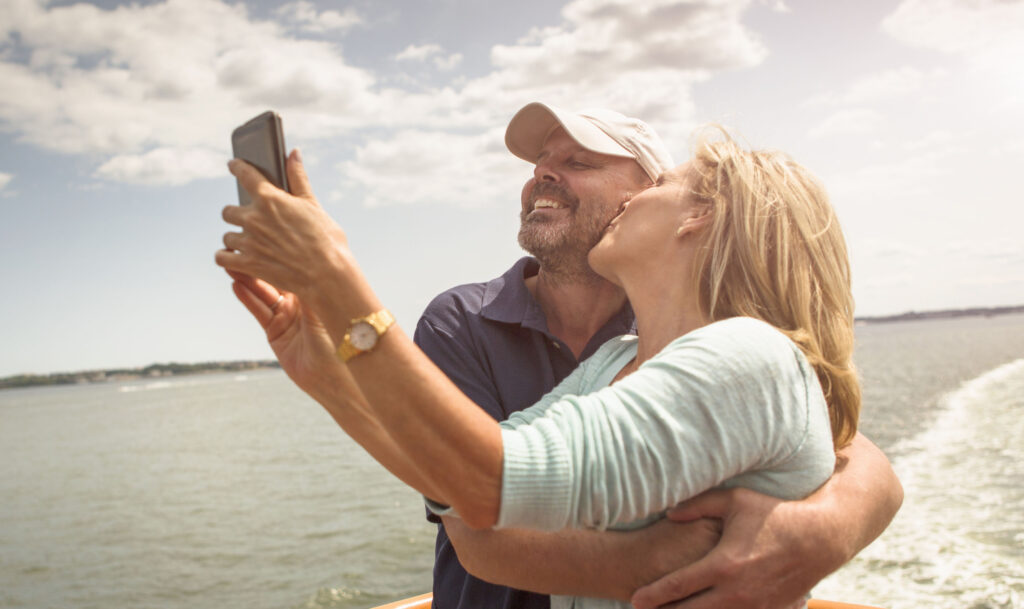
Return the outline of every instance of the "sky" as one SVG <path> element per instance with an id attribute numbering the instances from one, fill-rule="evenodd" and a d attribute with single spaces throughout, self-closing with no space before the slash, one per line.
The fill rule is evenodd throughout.
<path id="1" fill-rule="evenodd" d="M 151 363 L 272 358 L 260 329 L 233 296 L 228 278 L 212 259 L 229 227 L 220 218 L 221 208 L 236 201 L 235 184 L 226 169 L 232 128 L 268 108 L 282 114 L 288 147 L 300 147 L 318 199 L 346 231 L 351 247 L 380 296 L 409 333 L 431 297 L 453 285 L 497 277 L 523 253 L 516 244 L 520 189 L 532 168 L 504 149 L 503 130 L 517 108 L 536 100 L 571 109 L 606 106 L 643 119 L 658 131 L 679 163 L 688 157 L 693 129 L 712 122 L 728 126 L 754 148 L 782 149 L 824 181 L 840 217 L 851 253 L 858 316 L 965 307 L 1024 304 L 1024 207 L 1018 177 L 1024 168 L 1024 0 L 576 0 L 238 1 L 216 0 L 105 1 L 3 0 L 0 10 L 0 375 L 144 366 Z"/>

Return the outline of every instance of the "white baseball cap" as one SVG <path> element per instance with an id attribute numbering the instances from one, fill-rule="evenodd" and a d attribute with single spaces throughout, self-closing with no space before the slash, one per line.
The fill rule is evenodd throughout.
<path id="1" fill-rule="evenodd" d="M 514 155 L 532 163 L 536 161 L 545 142 L 555 128 L 562 127 L 575 141 L 588 150 L 602 154 L 635 159 L 652 180 L 657 180 L 661 173 L 674 167 L 672 159 L 661 140 L 651 127 L 639 119 L 628 117 L 609 109 L 590 109 L 576 113 L 563 110 L 551 105 L 533 102 L 520 109 L 511 120 L 506 130 L 505 141 L 508 148 Z"/>

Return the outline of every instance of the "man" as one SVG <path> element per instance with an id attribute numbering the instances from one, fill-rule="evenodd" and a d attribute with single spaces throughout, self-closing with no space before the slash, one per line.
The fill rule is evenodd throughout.
<path id="1" fill-rule="evenodd" d="M 523 187 L 519 243 L 533 258 L 522 258 L 507 273 L 489 282 L 460 286 L 441 294 L 429 305 L 417 327 L 415 341 L 468 396 L 499 421 L 537 401 L 607 339 L 631 331 L 634 317 L 622 291 L 593 273 L 586 256 L 629 195 L 648 186 L 674 164 L 657 135 L 644 123 L 604 109 L 575 114 L 535 102 L 519 110 L 508 126 L 505 143 L 515 155 L 534 164 L 534 175 Z M 548 597 L 486 582 L 478 577 L 553 594 L 621 597 L 670 571 L 676 571 L 633 599 L 651 607 L 693 595 L 682 607 L 782 607 L 798 600 L 822 577 L 840 566 L 881 532 L 897 510 L 903 494 L 887 463 L 874 446 L 861 437 L 840 455 L 846 469 L 806 501 L 786 503 L 741 490 L 711 493 L 690 503 L 679 515 L 691 521 L 705 515 L 723 519 L 723 539 L 706 558 L 686 568 L 712 547 L 718 531 L 705 520 L 684 526 L 666 522 L 635 533 L 471 531 L 455 518 L 439 523 L 434 578 L 434 606 L 443 609 L 548 607 Z"/>

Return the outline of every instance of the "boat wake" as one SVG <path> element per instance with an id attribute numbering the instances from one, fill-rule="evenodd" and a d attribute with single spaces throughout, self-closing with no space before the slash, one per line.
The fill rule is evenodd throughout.
<path id="1" fill-rule="evenodd" d="M 904 486 L 905 501 L 899 514 L 886 532 L 850 564 L 820 584 L 813 595 L 894 608 L 1005 609 L 1024 607 L 1024 443 L 1024 359 L 1018 359 L 974 378 L 941 398 L 941 414 L 930 428 L 902 442 L 894 452 L 905 456 L 892 463 Z"/>

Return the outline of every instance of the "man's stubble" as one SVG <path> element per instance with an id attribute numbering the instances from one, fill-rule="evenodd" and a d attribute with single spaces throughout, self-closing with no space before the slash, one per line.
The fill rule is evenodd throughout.
<path id="1" fill-rule="evenodd" d="M 552 220 L 542 217 L 530 217 L 525 210 L 521 212 L 521 226 L 518 236 L 519 245 L 538 260 L 545 274 L 562 281 L 574 283 L 590 283 L 604 280 L 590 268 L 586 256 L 601 238 L 610 220 L 602 215 L 598 205 L 580 201 L 560 185 L 543 183 L 536 186 L 530 196 L 534 200 L 544 195 L 557 195 L 558 199 L 569 204 L 569 217 L 564 220 Z"/>

